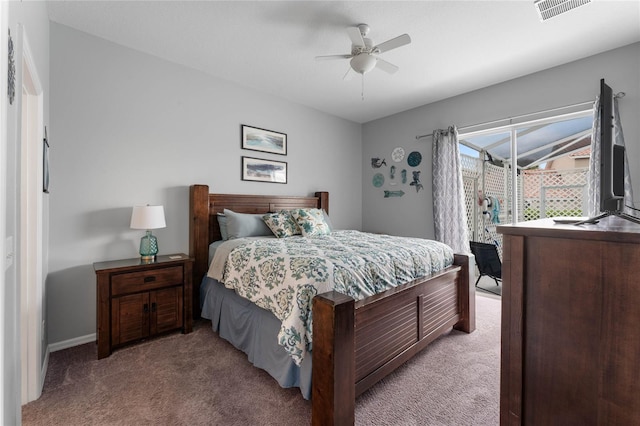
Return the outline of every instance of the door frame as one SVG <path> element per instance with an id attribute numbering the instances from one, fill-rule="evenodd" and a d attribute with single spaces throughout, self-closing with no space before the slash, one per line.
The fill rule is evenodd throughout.
<path id="1" fill-rule="evenodd" d="M 6 360 L 6 350 L 7 344 L 5 332 L 6 321 L 11 319 L 6 318 L 7 314 L 5 307 L 5 290 L 6 286 L 5 279 L 6 270 L 13 260 L 12 256 L 13 252 L 11 247 L 7 247 L 6 234 L 7 180 L 4 171 L 0 176 L 0 218 L 0 256 L 2 268 L 0 270 L 0 344 L 2 348 L 0 352 L 0 389 L 0 421 L 7 421 L 15 407 L 8 406 L 5 396 L 11 389 L 6 385 L 7 381 L 5 368 Z M 7 112 L 9 104 L 7 94 L 7 87 L 6 80 L 2 79 L 3 84 L 0 84 L 0 169 L 7 170 L 7 149 L 8 139 Z M 0 1 L 0 75 L 8 76 L 8 2 Z"/>
<path id="2" fill-rule="evenodd" d="M 18 193 L 20 214 L 18 227 L 19 241 L 18 265 L 20 289 L 21 397 L 22 404 L 38 399 L 41 394 L 47 367 L 48 351 L 43 357 L 43 341 L 45 324 L 43 320 L 44 301 L 43 269 L 43 194 L 42 190 L 43 168 L 44 106 L 44 94 L 24 25 L 18 24 L 16 43 L 16 73 L 20 83 L 16 91 L 18 113 L 17 140 L 20 147 L 20 172 Z"/>

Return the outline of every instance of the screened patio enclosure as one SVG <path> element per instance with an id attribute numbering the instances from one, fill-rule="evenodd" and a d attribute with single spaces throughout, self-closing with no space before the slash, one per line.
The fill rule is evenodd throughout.
<path id="1" fill-rule="evenodd" d="M 496 231 L 496 225 L 548 217 L 567 216 L 583 216 L 587 214 L 587 178 L 592 126 L 592 110 L 551 118 L 470 133 L 460 133 L 459 138 L 469 233 L 471 241 L 495 243 L 501 253 L 502 244 L 501 237 Z M 517 153 L 514 162 L 511 158 L 512 150 Z M 515 163 L 515 170 L 510 166 Z M 511 191 L 515 184 L 516 191 Z"/>

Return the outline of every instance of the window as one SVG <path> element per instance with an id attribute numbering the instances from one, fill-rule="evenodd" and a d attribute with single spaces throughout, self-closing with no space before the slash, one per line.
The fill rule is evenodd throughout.
<path id="1" fill-rule="evenodd" d="M 592 110 L 588 109 L 569 114 L 459 134 L 467 200 L 467 211 L 471 238 L 476 241 L 501 243 L 499 235 L 495 231 L 495 225 L 557 216 L 582 216 L 586 214 L 587 178 L 592 126 Z M 513 159 L 512 149 L 518 154 Z"/>

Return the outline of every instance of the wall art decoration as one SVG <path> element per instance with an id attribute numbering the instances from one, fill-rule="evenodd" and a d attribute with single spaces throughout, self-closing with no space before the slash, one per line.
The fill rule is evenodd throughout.
<path id="1" fill-rule="evenodd" d="M 401 172 L 401 178 L 402 184 L 406 184 L 407 180 L 407 170 L 405 169 L 404 168 Z"/>
<path id="2" fill-rule="evenodd" d="M 412 171 L 413 176 L 413 180 L 410 184 L 410 186 L 415 186 L 416 190 L 416 192 L 419 192 L 420 189 L 423 189 L 423 186 L 420 181 L 420 171 Z"/>
<path id="3" fill-rule="evenodd" d="M 405 194 L 405 192 L 401 190 L 393 191 L 389 191 L 385 190 L 384 193 L 384 198 L 401 197 Z"/>
<path id="4" fill-rule="evenodd" d="M 395 162 L 400 162 L 404 159 L 405 155 L 405 150 L 401 147 L 396 147 L 392 152 L 391 157 L 392 155 L 392 160 Z"/>
<path id="5" fill-rule="evenodd" d="M 380 173 L 378 173 L 373 176 L 373 181 L 372 179 L 373 186 L 378 188 L 381 187 L 384 183 L 385 179 L 383 175 Z"/>
<path id="6" fill-rule="evenodd" d="M 380 158 L 376 157 L 372 158 L 371 159 L 371 164 L 373 168 L 379 168 L 383 165 L 386 166 L 386 159 L 383 158 L 382 161 Z"/>
<path id="7" fill-rule="evenodd" d="M 412 167 L 416 167 L 420 164 L 422 159 L 422 155 L 418 151 L 414 151 L 409 154 L 407 161 L 408 165 Z"/>
<path id="8" fill-rule="evenodd" d="M 396 167 L 397 166 L 393 165 L 390 168 L 390 179 L 395 179 Z"/>
<path id="9" fill-rule="evenodd" d="M 242 148 L 244 149 L 282 155 L 287 155 L 287 134 L 245 125 L 241 125 L 241 134 Z"/>
<path id="10" fill-rule="evenodd" d="M 49 193 L 49 145 L 47 135 L 47 130 L 45 125 L 43 143 L 43 193 Z"/>
<path id="11" fill-rule="evenodd" d="M 8 88 L 7 93 L 10 105 L 12 105 L 15 97 L 15 84 L 16 74 L 14 56 L 14 50 L 12 38 L 9 29 L 8 38 Z"/>
<path id="12" fill-rule="evenodd" d="M 242 159 L 242 180 L 249 181 L 254 181 L 287 184 L 287 163 L 285 162 L 267 160 L 243 156 Z"/>

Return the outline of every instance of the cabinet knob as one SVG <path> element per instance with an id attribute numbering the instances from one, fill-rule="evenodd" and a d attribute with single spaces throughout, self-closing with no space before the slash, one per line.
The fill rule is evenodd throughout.
<path id="1" fill-rule="evenodd" d="M 151 310 L 152 312 L 156 312 L 156 310 L 157 306 L 155 302 L 153 302 L 151 306 Z"/>
<path id="2" fill-rule="evenodd" d="M 147 303 L 146 302 L 143 306 L 143 309 L 144 313 L 148 313 L 149 311 L 149 307 Z"/>
<path id="3" fill-rule="evenodd" d="M 155 281 L 156 277 L 154 276 L 146 276 L 148 277 L 144 277 L 144 282 L 146 283 Z"/>

